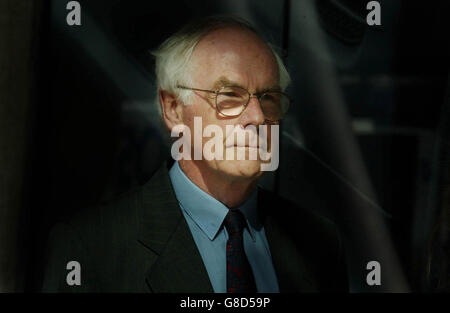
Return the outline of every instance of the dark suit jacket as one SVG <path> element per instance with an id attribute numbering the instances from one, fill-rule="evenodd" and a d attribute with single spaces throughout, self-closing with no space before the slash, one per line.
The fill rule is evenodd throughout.
<path id="1" fill-rule="evenodd" d="M 43 292 L 179 292 L 194 293 L 213 292 L 209 278 L 196 245 L 180 209 L 171 184 L 167 164 L 160 168 L 146 184 L 136 190 L 126 193 L 114 201 L 83 211 L 67 222 L 58 224 L 50 234 L 43 287 Z M 281 292 L 348 291 L 340 237 L 335 225 L 311 212 L 299 208 L 267 191 L 260 189 L 258 195 L 258 211 L 264 226 Z M 81 286 L 67 286 L 66 277 L 70 270 L 66 269 L 67 262 L 74 260 L 81 264 Z"/>

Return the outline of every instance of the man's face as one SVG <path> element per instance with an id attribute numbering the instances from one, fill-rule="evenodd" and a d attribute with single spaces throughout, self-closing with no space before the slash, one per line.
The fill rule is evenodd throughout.
<path id="1" fill-rule="evenodd" d="M 202 38 L 194 50 L 192 57 L 192 86 L 187 87 L 211 90 L 216 90 L 225 85 L 241 86 L 252 93 L 279 88 L 279 75 L 276 60 L 269 47 L 256 35 L 246 30 L 229 28 L 215 31 Z M 201 160 L 195 161 L 200 170 L 206 167 L 210 170 L 212 169 L 229 178 L 255 178 L 261 175 L 261 161 L 258 148 L 245 146 L 245 160 L 237 160 L 237 154 L 234 152 L 234 160 L 227 160 L 226 155 L 227 150 L 232 149 L 236 152 L 236 146 L 227 145 L 226 139 L 233 135 L 225 129 L 227 125 L 244 128 L 250 125 L 254 125 L 256 129 L 265 124 L 265 118 L 257 98 L 252 97 L 245 110 L 237 117 L 226 117 L 217 112 L 215 108 L 215 95 L 202 92 L 195 91 L 189 104 L 183 106 L 183 123 L 190 128 L 192 137 L 197 136 L 194 132 L 194 117 L 201 117 L 203 129 L 212 124 L 219 126 L 222 130 L 223 136 L 223 160 L 206 160 L 204 156 Z M 255 149 L 258 156 L 256 160 L 250 160 L 250 149 Z M 270 126 L 268 126 L 268 141 L 270 144 Z M 203 147 L 210 138 L 203 138 Z"/>

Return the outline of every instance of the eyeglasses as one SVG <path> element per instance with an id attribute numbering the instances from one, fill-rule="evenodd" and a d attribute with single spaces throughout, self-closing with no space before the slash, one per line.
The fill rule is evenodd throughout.
<path id="1" fill-rule="evenodd" d="M 228 117 L 237 117 L 244 111 L 248 104 L 251 97 L 256 97 L 259 101 L 266 120 L 270 122 L 277 122 L 281 120 L 287 111 L 292 100 L 287 95 L 282 92 L 276 91 L 268 91 L 252 94 L 244 88 L 235 86 L 224 86 L 217 90 L 207 90 L 187 87 L 178 84 L 177 88 L 189 90 L 200 91 L 215 94 L 215 107 L 218 113 Z"/>

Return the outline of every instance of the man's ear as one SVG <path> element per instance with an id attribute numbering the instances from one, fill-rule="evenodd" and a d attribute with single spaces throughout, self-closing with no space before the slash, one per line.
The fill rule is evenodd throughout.
<path id="1" fill-rule="evenodd" d="M 182 108 L 182 103 L 177 99 L 176 95 L 167 91 L 159 89 L 159 95 L 161 106 L 164 122 L 170 131 L 175 126 L 183 123 Z"/>

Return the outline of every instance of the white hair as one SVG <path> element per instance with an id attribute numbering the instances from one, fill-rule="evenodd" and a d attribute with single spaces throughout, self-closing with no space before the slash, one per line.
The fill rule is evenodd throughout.
<path id="1" fill-rule="evenodd" d="M 247 22 L 240 18 L 228 16 L 212 16 L 194 22 L 187 25 L 163 42 L 156 50 L 151 52 L 155 59 L 155 70 L 157 85 L 156 102 L 161 113 L 161 105 L 159 97 L 159 90 L 163 90 L 174 94 L 185 104 L 190 102 L 190 98 L 192 91 L 177 88 L 177 85 L 184 85 L 192 88 L 191 81 L 190 60 L 195 47 L 204 36 L 216 30 L 225 28 L 234 27 L 242 28 L 251 31 L 259 36 L 255 29 Z M 279 82 L 280 88 L 284 91 L 291 81 L 290 76 L 280 57 L 277 53 L 272 45 L 268 44 L 276 59 L 279 71 Z"/>

